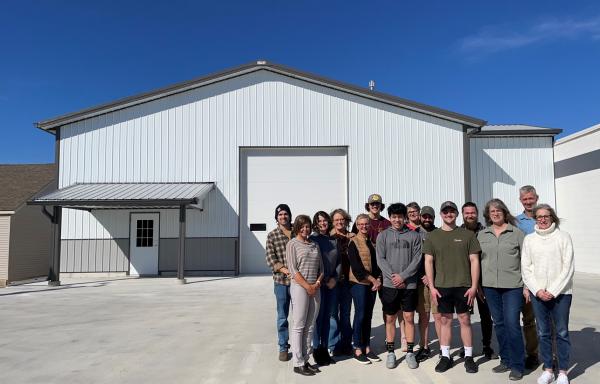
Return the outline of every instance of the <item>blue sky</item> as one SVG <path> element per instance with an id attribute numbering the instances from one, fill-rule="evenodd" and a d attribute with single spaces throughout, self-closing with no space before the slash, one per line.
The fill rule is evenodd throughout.
<path id="1" fill-rule="evenodd" d="M 493 124 L 518 123 L 560 128 L 568 134 L 600 123 L 600 2 L 594 1 L 424 1 L 420 2 L 390 1 L 179 1 L 7 1 L 0 4 L 0 163 L 53 162 L 53 136 L 32 127 L 35 122 L 260 59 L 264 59 L 342 81 L 364 86 L 373 78 L 378 90 L 486 120 Z"/>

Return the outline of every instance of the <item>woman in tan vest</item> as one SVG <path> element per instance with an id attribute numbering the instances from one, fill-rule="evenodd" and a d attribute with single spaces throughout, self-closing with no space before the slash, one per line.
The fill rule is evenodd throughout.
<path id="1" fill-rule="evenodd" d="M 365 214 L 359 214 L 355 222 L 359 233 L 351 239 L 348 248 L 348 257 L 350 265 L 349 277 L 350 289 L 355 309 L 353 324 L 353 337 L 354 359 L 362 364 L 369 364 L 373 361 L 382 361 L 370 348 L 371 321 L 377 292 L 381 285 L 380 277 L 381 273 L 377 265 L 376 252 L 368 236 L 369 226 L 369 216 Z"/>

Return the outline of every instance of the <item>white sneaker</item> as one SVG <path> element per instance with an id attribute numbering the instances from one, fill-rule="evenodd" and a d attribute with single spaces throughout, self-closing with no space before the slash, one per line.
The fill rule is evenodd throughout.
<path id="1" fill-rule="evenodd" d="M 568 384 L 569 382 L 569 380 L 566 374 L 562 373 L 560 373 L 557 378 L 556 383 L 557 384 Z"/>
<path id="2" fill-rule="evenodd" d="M 539 376 L 537 380 L 537 384 L 549 384 L 553 382 L 554 381 L 554 377 L 553 373 L 549 372 L 544 370 L 542 374 Z"/>
<path id="3" fill-rule="evenodd" d="M 388 369 L 392 369 L 396 367 L 396 357 L 394 352 L 388 352 L 387 358 L 386 361 L 386 366 Z"/>

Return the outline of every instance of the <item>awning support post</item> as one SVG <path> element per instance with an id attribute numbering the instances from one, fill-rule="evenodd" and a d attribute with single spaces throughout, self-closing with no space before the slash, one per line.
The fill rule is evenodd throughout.
<path id="1" fill-rule="evenodd" d="M 184 277 L 185 259 L 185 246 L 186 224 L 186 205 L 180 205 L 179 212 L 179 235 L 178 258 L 178 262 L 177 277 L 178 281 L 182 284 L 187 283 Z"/>
<path id="2" fill-rule="evenodd" d="M 61 240 L 61 231 L 62 211 L 62 207 L 58 206 L 53 206 L 53 213 L 51 217 L 52 225 L 52 257 L 50 261 L 48 281 L 48 286 L 60 286 L 60 272 Z"/>

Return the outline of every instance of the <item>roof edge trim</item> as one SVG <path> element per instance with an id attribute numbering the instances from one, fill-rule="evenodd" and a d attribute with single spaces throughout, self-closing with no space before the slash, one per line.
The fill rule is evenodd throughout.
<path id="1" fill-rule="evenodd" d="M 51 131 L 63 125 L 141 104 L 222 81 L 227 80 L 260 70 L 264 70 L 304 81 L 387 104 L 473 127 L 480 127 L 486 125 L 486 121 L 476 118 L 383 93 L 341 82 L 276 64 L 258 61 L 221 71 L 202 77 L 178 83 L 151 91 L 119 99 L 115 101 L 102 104 L 35 123 L 34 126 L 45 131 Z"/>

